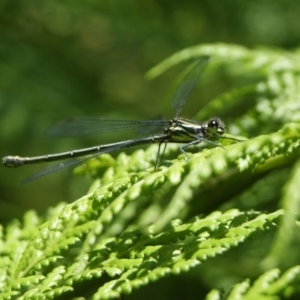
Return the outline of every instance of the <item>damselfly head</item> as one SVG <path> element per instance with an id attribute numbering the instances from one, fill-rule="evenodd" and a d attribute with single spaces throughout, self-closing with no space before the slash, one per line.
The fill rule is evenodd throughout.
<path id="1" fill-rule="evenodd" d="M 221 120 L 222 119 L 217 118 L 213 118 L 204 124 L 204 126 L 206 130 L 206 134 L 209 135 L 222 135 L 225 131 L 225 126 Z"/>

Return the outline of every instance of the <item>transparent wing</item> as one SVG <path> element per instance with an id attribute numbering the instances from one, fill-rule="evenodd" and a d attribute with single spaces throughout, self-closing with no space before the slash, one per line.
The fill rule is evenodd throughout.
<path id="1" fill-rule="evenodd" d="M 90 159 L 91 159 L 105 153 L 108 153 L 124 148 L 124 144 L 120 143 L 115 143 L 103 150 L 95 153 L 76 158 L 71 158 L 60 162 L 40 171 L 25 179 L 20 183 L 21 185 L 25 184 L 52 173 L 71 167 L 75 167 Z M 144 144 L 150 143 L 150 141 L 149 140 L 145 140 Z M 138 140 L 133 140 L 133 142 L 136 141 L 140 141 Z"/>
<path id="2" fill-rule="evenodd" d="M 169 124 L 167 121 L 162 119 L 152 120 L 126 120 L 108 119 L 96 118 L 85 117 L 81 118 L 73 118 L 61 121 L 48 129 L 46 135 L 67 137 L 97 134 L 125 131 L 135 130 L 137 132 L 146 132 L 150 130 L 155 130 L 162 129 Z"/>
<path id="3" fill-rule="evenodd" d="M 26 184 L 35 180 L 39 178 L 66 168 L 70 167 L 74 167 L 79 165 L 85 161 L 101 154 L 102 153 L 99 153 L 95 154 L 79 158 L 75 159 L 71 159 L 61 162 L 58 164 L 56 164 L 47 168 L 28 177 L 20 182 L 20 185 Z"/>
<path id="4" fill-rule="evenodd" d="M 144 138 L 132 140 L 125 142 L 119 142 L 107 145 L 105 149 L 92 154 L 86 155 L 81 157 L 73 158 L 68 159 L 57 164 L 55 164 L 23 180 L 20 184 L 22 185 L 30 182 L 39 178 L 58 171 L 62 170 L 66 168 L 73 167 L 77 166 L 90 159 L 98 156 L 105 153 L 109 153 L 118 150 L 126 148 L 131 147 L 150 144 L 154 142 L 160 143 L 164 141 L 169 136 L 166 134 L 160 134 L 155 136 L 151 136 Z"/>
<path id="5" fill-rule="evenodd" d="M 172 107 L 175 111 L 175 117 L 179 117 L 178 116 L 182 109 L 185 105 L 187 99 L 194 88 L 199 79 L 203 72 L 209 60 L 209 56 L 205 56 L 195 62 L 191 67 L 184 78 L 183 78 L 182 82 L 177 89 L 173 98 L 172 103 Z"/>

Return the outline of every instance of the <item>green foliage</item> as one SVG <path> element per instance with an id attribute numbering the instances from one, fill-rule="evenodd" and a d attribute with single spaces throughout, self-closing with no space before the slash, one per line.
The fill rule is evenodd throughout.
<path id="1" fill-rule="evenodd" d="M 254 211 L 246 213 L 234 210 L 223 213 L 215 212 L 204 218 L 196 217 L 184 223 L 178 219 L 171 222 L 164 231 L 153 235 L 151 226 L 141 232 L 140 228 L 132 224 L 117 234 L 120 229 L 113 226 L 119 218 L 122 225 L 122 220 L 112 193 L 105 192 L 102 199 L 95 195 L 83 198 L 72 204 L 58 207 L 47 216 L 44 223 L 38 227 L 36 222 L 37 216 L 31 211 L 25 216 L 24 227 L 20 231 L 20 224 L 11 224 L 3 238 L 2 247 L 1 274 L 1 299 L 10 299 L 15 296 L 20 296 L 20 299 L 37 299 L 52 298 L 72 291 L 77 293 L 76 289 L 81 282 L 91 282 L 89 288 L 96 288 L 92 299 L 109 299 L 130 293 L 135 289 L 169 275 L 174 275 L 184 272 L 206 260 L 222 254 L 230 249 L 247 240 L 255 233 L 267 231 L 276 224 L 278 217 L 282 214 L 281 210 L 267 216 Z M 101 278 L 107 275 L 102 285 L 98 286 L 91 279 Z M 123 197 L 120 189 L 118 197 Z"/>
<path id="2" fill-rule="evenodd" d="M 299 294 L 299 242 L 300 174 L 299 169 L 300 117 L 300 63 L 297 52 L 286 52 L 276 49 L 249 49 L 235 45 L 216 44 L 196 46 L 177 53 L 148 72 L 148 77 L 154 78 L 180 62 L 209 54 L 212 58 L 203 79 L 206 84 L 221 77 L 226 78 L 228 89 L 204 106 L 196 117 L 199 121 L 215 116 L 226 116 L 227 136 L 239 136 L 240 142 L 220 139 L 221 147 L 207 147 L 203 145 L 188 150 L 189 160 L 178 154 L 178 146 L 169 146 L 158 170 L 153 169 L 158 147 L 154 145 L 129 155 L 122 153 L 114 160 L 110 154 L 91 160 L 75 171 L 79 174 L 91 177 L 96 180 L 87 195 L 68 205 L 61 204 L 49 210 L 45 216 L 39 217 L 33 212 L 26 213 L 22 224 L 16 221 L 3 228 L 1 237 L 0 280 L 1 299 L 52 299 L 60 296 L 69 299 L 80 297 L 95 299 L 112 299 L 128 293 L 133 299 L 136 292 L 166 277 L 175 277 L 182 273 L 191 274 L 208 294 L 206 299 L 270 299 L 289 298 Z M 191 293 L 198 291 L 196 285 Z M 216 289 L 221 286 L 225 292 Z"/>
<path id="3" fill-rule="evenodd" d="M 291 297 L 295 293 L 299 292 L 300 272 L 300 266 L 295 266 L 295 267 L 288 269 L 285 273 L 280 276 L 280 271 L 276 269 L 271 270 L 263 274 L 257 279 L 251 285 L 249 280 L 245 280 L 244 282 L 236 284 L 228 294 L 229 295 L 224 296 L 220 291 L 214 290 L 209 293 L 205 299 L 207 300 L 220 299 L 241 299 L 248 300 L 252 299 L 261 300 L 272 300 Z"/>

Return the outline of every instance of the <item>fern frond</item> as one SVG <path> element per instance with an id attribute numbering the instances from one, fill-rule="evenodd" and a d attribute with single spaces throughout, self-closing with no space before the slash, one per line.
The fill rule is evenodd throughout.
<path id="1" fill-rule="evenodd" d="M 196 118 L 201 121 L 218 115 L 226 121 L 228 134 L 217 141 L 221 147 L 212 147 L 204 143 L 187 149 L 188 161 L 178 150 L 178 145 L 168 145 L 159 168 L 154 170 L 158 147 L 153 145 L 144 150 L 140 149 L 129 155 L 122 153 L 115 158 L 107 154 L 86 162 L 84 166 L 77 168 L 75 173 L 94 178 L 94 183 L 87 194 L 71 204 L 61 204 L 51 209 L 42 218 L 31 211 L 25 215 L 23 223 L 14 221 L 0 231 L 0 299 L 53 299 L 59 297 L 69 299 L 80 297 L 96 299 L 114 299 L 167 277 L 193 271 L 195 276 L 210 292 L 206 299 L 272 299 L 276 297 L 296 295 L 299 278 L 299 241 L 298 232 L 300 209 L 299 181 L 300 109 L 300 62 L 297 52 L 287 52 L 276 49 L 249 49 L 236 45 L 215 44 L 196 46 L 177 53 L 150 71 L 148 75 L 153 78 L 180 62 L 206 55 L 212 56 L 205 78 L 218 80 L 219 72 L 229 80 L 232 87 L 202 107 Z M 215 288 L 221 285 L 226 290 L 234 286 L 227 296 Z M 288 270 L 281 277 L 279 270 Z M 279 229 L 276 237 L 275 230 L 279 223 Z M 242 135 L 248 138 L 239 137 L 235 140 L 236 135 Z"/>
<path id="2" fill-rule="evenodd" d="M 234 299 L 249 300 L 255 299 L 268 300 L 283 299 L 288 299 L 299 294 L 300 272 L 300 266 L 294 266 L 281 274 L 280 270 L 276 269 L 271 270 L 263 274 L 256 280 L 251 284 L 249 279 L 235 285 L 229 293 L 225 297 L 223 291 L 213 290 L 206 296 L 205 300 L 216 299 L 229 300 Z"/>
<path id="3" fill-rule="evenodd" d="M 146 233 L 151 231 L 151 227 L 144 233 L 132 225 L 121 234 L 114 237 L 102 235 L 99 230 L 94 230 L 94 237 L 93 242 L 89 237 L 88 231 L 93 231 L 92 227 L 106 226 L 105 218 L 99 218 L 95 215 L 91 216 L 87 209 L 84 216 L 95 219 L 88 222 L 89 226 L 82 227 L 78 212 L 74 206 L 80 207 L 87 199 L 81 199 L 76 205 L 72 204 L 66 206 L 57 217 L 48 220 L 46 224 L 50 225 L 52 232 L 46 231 L 44 224 L 36 228 L 35 236 L 27 239 L 27 245 L 23 250 L 18 261 L 12 261 L 11 263 L 16 271 L 5 276 L 6 286 L 2 280 L 2 292 L 1 299 L 9 299 L 9 295 L 24 295 L 19 299 L 38 298 L 51 298 L 71 291 L 75 291 L 78 284 L 84 282 L 93 284 L 93 278 L 102 278 L 105 273 L 109 276 L 94 294 L 93 299 L 113 298 L 117 295 L 126 294 L 141 286 L 169 275 L 185 272 L 206 260 L 218 256 L 248 239 L 255 233 L 262 233 L 275 225 L 282 212 L 280 211 L 267 215 L 251 212 L 246 213 L 236 210 L 232 210 L 224 213 L 216 212 L 204 218 L 197 217 L 183 224 L 180 220 L 174 220 L 164 232 L 156 234 Z M 80 235 L 81 239 L 65 239 L 70 233 L 70 226 L 65 221 L 68 214 L 68 220 L 73 220 L 72 226 L 74 230 L 72 234 Z M 85 244 L 85 239 L 89 239 L 89 248 L 85 248 L 86 252 L 82 253 L 81 245 Z M 6 240 L 3 249 L 8 250 L 10 240 Z M 58 226 L 58 219 L 62 222 L 64 226 Z M 52 256 L 60 251 L 61 256 Z M 2 258 L 10 259 L 2 254 Z"/>

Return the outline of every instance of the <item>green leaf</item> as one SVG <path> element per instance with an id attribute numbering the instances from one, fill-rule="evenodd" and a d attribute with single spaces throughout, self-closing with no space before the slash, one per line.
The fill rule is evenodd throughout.
<path id="1" fill-rule="evenodd" d="M 62 203 L 50 209 L 42 217 L 30 210 L 21 221 L 12 221 L 5 227 L 0 227 L 0 299 L 45 299 L 66 298 L 113 299 L 142 291 L 144 286 L 153 287 L 166 278 L 193 278 L 207 294 L 206 299 L 280 299 L 299 296 L 299 204 L 300 86 L 300 64 L 297 52 L 274 49 L 248 49 L 239 45 L 207 44 L 189 48 L 175 54 L 150 71 L 148 77 L 154 78 L 179 63 L 209 55 L 211 59 L 203 78 L 204 82 L 220 80 L 219 72 L 231 82 L 229 87 L 203 106 L 196 118 L 201 122 L 215 116 L 220 116 L 226 124 L 227 133 L 216 141 L 217 146 L 203 143 L 186 149 L 188 158 L 181 154 L 177 145 L 168 145 L 158 168 L 154 169 L 157 153 L 157 145 L 135 151 L 130 155 L 123 152 L 114 158 L 108 154 L 88 161 L 76 170 L 77 174 L 91 177 L 96 180 L 84 196 L 70 204 Z"/>

